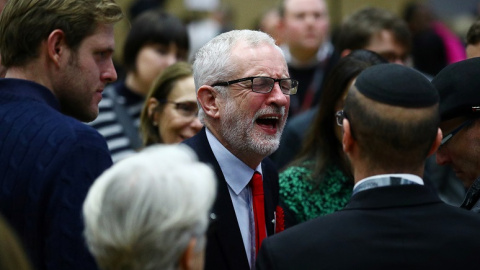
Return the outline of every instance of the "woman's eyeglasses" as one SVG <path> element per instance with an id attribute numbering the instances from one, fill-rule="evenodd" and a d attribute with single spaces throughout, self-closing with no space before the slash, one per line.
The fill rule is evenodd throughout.
<path id="1" fill-rule="evenodd" d="M 198 115 L 198 110 L 199 112 L 198 106 L 196 102 L 189 101 L 183 102 L 177 102 L 165 100 L 160 103 L 167 104 L 165 103 L 173 104 L 176 111 L 180 114 L 185 117 L 197 117 Z"/>

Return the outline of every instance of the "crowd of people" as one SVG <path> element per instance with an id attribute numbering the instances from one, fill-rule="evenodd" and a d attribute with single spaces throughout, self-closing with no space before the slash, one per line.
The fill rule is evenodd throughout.
<path id="1" fill-rule="evenodd" d="M 480 94 L 479 21 L 472 24 L 463 44 L 421 5 L 408 5 L 403 18 L 378 7 L 365 7 L 348 16 L 334 32 L 331 28 L 329 10 L 326 0 L 285 0 L 265 14 L 256 29 L 224 30 L 192 50 L 194 35 L 182 19 L 164 10 L 163 2 L 139 0 L 132 5 L 132 24 L 124 43 L 122 63 L 112 61 L 115 50 L 114 26 L 128 15 L 114 0 L 0 0 L 0 57 L 0 225 L 0 269 L 104 269 L 194 269 L 244 270 L 251 269 L 459 269 L 477 266 L 476 249 L 480 247 Z M 430 63 L 424 46 L 444 55 Z"/>

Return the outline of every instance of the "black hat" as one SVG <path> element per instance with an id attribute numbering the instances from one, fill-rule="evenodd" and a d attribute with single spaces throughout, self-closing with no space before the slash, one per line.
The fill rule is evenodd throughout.
<path id="1" fill-rule="evenodd" d="M 462 116 L 470 116 L 477 113 L 480 117 L 480 58 L 472 58 L 449 65 L 440 71 L 432 81 L 432 82 L 439 92 L 440 98 L 440 108 L 441 120 L 443 121 Z"/>
<path id="2" fill-rule="evenodd" d="M 401 65 L 388 63 L 390 64 L 381 64 L 370 67 L 361 72 L 356 81 L 355 85 L 362 94 L 371 99 L 382 103 L 395 106 L 415 108 L 420 108 L 433 106 L 439 102 L 438 92 L 426 77 L 417 71 Z"/>

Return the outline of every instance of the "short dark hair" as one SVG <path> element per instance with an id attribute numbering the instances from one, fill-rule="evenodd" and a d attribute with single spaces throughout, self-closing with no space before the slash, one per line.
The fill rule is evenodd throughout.
<path id="1" fill-rule="evenodd" d="M 140 50 L 147 44 L 155 44 L 170 45 L 170 43 L 174 43 L 178 48 L 181 54 L 179 58 L 186 60 L 188 55 L 189 47 L 189 39 L 186 27 L 182 21 L 177 17 L 164 11 L 154 10 L 149 10 L 138 16 L 134 21 L 125 41 L 125 44 L 123 54 L 123 63 L 127 71 L 131 71 L 136 69 L 136 59 Z"/>
<path id="2" fill-rule="evenodd" d="M 342 98 L 350 82 L 362 71 L 370 66 L 388 62 L 376 53 L 366 50 L 356 50 L 345 57 L 340 59 L 326 79 L 325 85 L 320 102 L 319 108 L 311 127 L 307 133 L 304 143 L 298 157 L 293 163 L 300 166 L 311 166 L 312 173 L 310 178 L 314 181 L 324 179 L 322 177 L 331 166 L 335 166 L 341 170 L 345 175 L 349 176 L 353 179 L 350 168 L 344 156 L 341 143 L 338 139 L 335 132 L 336 125 L 335 115 L 336 105 Z M 312 163 L 305 163 L 310 160 L 316 160 Z"/>
<path id="3" fill-rule="evenodd" d="M 83 40 L 94 33 L 99 24 L 112 24 L 118 22 L 124 17 L 121 8 L 116 4 L 114 0 L 84 0 L 80 1 L 74 0 L 49 1 L 45 0 L 17 0 L 15 1 L 8 1 L 0 17 L 0 40 L 2 64 L 6 67 L 21 66 L 38 57 L 40 44 L 49 37 L 52 31 L 59 29 L 64 32 L 67 45 L 74 51 L 78 49 Z"/>
<path id="4" fill-rule="evenodd" d="M 395 38 L 395 40 L 409 50 L 411 46 L 411 39 L 410 32 L 406 23 L 401 18 L 386 10 L 373 7 L 368 7 L 354 13 L 342 24 L 338 37 L 337 46 L 340 52 L 347 49 L 352 50 L 363 49 L 368 46 L 373 36 L 383 30 L 388 30 L 392 32 Z"/>
<path id="5" fill-rule="evenodd" d="M 477 19 L 470 27 L 467 33 L 466 40 L 467 45 L 474 45 L 480 42 L 480 18 L 477 18 Z"/>
<path id="6" fill-rule="evenodd" d="M 358 91 L 355 86 L 351 86 L 346 98 L 344 110 L 350 123 L 351 132 L 358 143 L 362 153 L 367 160 L 369 165 L 378 168 L 389 170 L 393 172 L 403 172 L 406 170 L 416 169 L 423 164 L 436 137 L 438 128 L 440 121 L 438 103 L 430 107 L 418 108 L 408 108 L 389 105 L 377 102 L 365 96 Z"/>

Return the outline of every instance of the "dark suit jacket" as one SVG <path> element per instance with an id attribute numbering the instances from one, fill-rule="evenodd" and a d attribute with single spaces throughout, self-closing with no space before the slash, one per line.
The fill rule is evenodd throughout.
<path id="1" fill-rule="evenodd" d="M 345 209 L 295 226 L 264 241 L 258 255 L 256 269 L 389 269 L 470 269 L 478 267 L 478 252 L 480 248 L 480 215 L 445 204 L 427 187 L 418 185 L 383 187 L 362 191 L 354 195 Z"/>
<path id="2" fill-rule="evenodd" d="M 200 161 L 210 164 L 214 170 L 218 179 L 217 188 L 217 197 L 213 206 L 211 218 L 215 217 L 207 234 L 207 242 L 205 264 L 205 270 L 217 269 L 222 270 L 237 270 L 250 269 L 241 234 L 225 178 L 208 142 L 205 129 L 204 127 L 197 135 L 183 142 L 194 150 L 198 156 Z M 274 231 L 274 223 L 270 221 L 274 220 L 274 212 L 278 203 L 278 173 L 273 162 L 266 158 L 262 163 L 265 207 L 265 217 L 268 235 L 273 235 Z"/>

